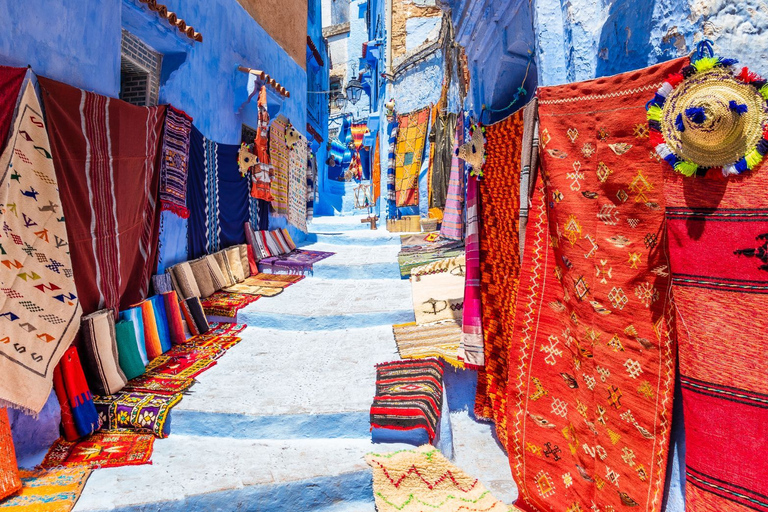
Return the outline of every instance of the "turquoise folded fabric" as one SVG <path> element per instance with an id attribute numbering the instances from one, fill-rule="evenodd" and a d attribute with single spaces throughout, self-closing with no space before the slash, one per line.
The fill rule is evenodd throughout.
<path id="1" fill-rule="evenodd" d="M 164 299 L 161 295 L 156 295 L 148 299 L 152 306 L 155 314 L 158 336 L 160 340 L 163 354 L 172 348 L 172 344 L 168 322 Z"/>
<path id="2" fill-rule="evenodd" d="M 119 365 L 128 380 L 135 378 L 143 374 L 145 370 L 145 365 L 139 351 L 139 340 L 133 323 L 126 320 L 120 320 L 115 325 L 115 330 Z M 140 343 L 143 345 L 143 335 Z"/>
<path id="3" fill-rule="evenodd" d="M 133 326 L 135 334 L 137 349 L 140 355 L 142 362 L 145 366 L 149 362 L 146 351 L 145 342 L 143 318 L 142 312 L 140 307 L 134 307 L 121 312 L 119 315 L 120 320 L 128 322 Z"/>

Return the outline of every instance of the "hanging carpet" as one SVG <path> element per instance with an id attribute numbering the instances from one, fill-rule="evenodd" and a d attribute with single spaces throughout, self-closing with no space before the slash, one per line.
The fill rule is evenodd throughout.
<path id="1" fill-rule="evenodd" d="M 286 130 L 289 123 L 287 119 L 280 114 L 271 124 L 269 130 L 269 151 L 271 163 L 273 167 L 273 177 L 271 182 L 272 204 L 272 214 L 276 217 L 287 218 L 289 211 L 289 200 L 288 193 L 290 158 L 290 153 L 289 148 L 286 142 Z"/>
<path id="2" fill-rule="evenodd" d="M 464 123 L 462 112 L 457 119 L 456 126 L 455 141 L 452 150 L 450 165 L 450 172 L 443 219 L 441 226 L 440 234 L 442 237 L 454 240 L 462 240 L 464 237 L 464 222 L 463 218 L 464 198 L 464 162 L 457 156 L 458 148 L 463 143 Z"/>
<path id="3" fill-rule="evenodd" d="M 21 492 L 1 502 L 0 507 L 4 512 L 70 512 L 76 504 L 91 473 L 91 469 L 84 467 L 63 468 L 30 470 L 19 470 L 23 486 Z"/>
<path id="4" fill-rule="evenodd" d="M 466 276 L 464 292 L 464 305 L 462 321 L 462 332 L 459 357 L 470 366 L 476 368 L 482 368 L 485 364 L 485 348 L 483 336 L 480 249 L 480 225 L 479 221 L 480 207 L 478 200 L 478 181 L 476 177 L 469 175 L 467 187 L 467 215 L 465 249 L 466 259 Z M 482 370 L 479 375 L 478 389 L 484 392 L 487 384 L 487 376 Z"/>
<path id="5" fill-rule="evenodd" d="M 80 301 L 86 314 L 101 309 L 124 309 L 146 297 L 156 258 L 159 227 L 159 211 L 158 207 L 160 141 L 165 115 L 165 106 L 145 108 L 82 90 L 39 76 L 39 82 L 46 112 L 54 162 L 63 206 L 67 230 L 75 280 Z"/>
<path id="6" fill-rule="evenodd" d="M 649 91 L 656 90 L 664 77 L 683 66 L 680 59 L 642 70 L 583 83 L 539 89 L 541 164 L 527 231 L 512 340 L 509 350 L 508 421 L 510 462 L 521 496 L 516 505 L 526 511 L 555 511 L 579 509 L 660 511 L 662 506 L 670 428 L 675 362 L 669 291 L 669 264 L 665 257 L 663 174 L 669 172 L 656 158 L 648 136 L 645 108 Z"/>
<path id="7" fill-rule="evenodd" d="M 478 182 L 476 177 L 469 176 L 467 203 L 467 249 L 472 258 L 473 278 L 480 277 L 479 290 L 472 281 L 468 283 L 473 295 L 480 290 L 481 305 L 473 312 L 482 314 L 482 327 L 473 322 L 474 329 L 467 329 L 466 342 L 470 349 L 479 349 L 479 343 L 473 335 L 480 331 L 483 336 L 483 364 L 479 372 L 475 411 L 477 417 L 491 420 L 496 423 L 496 432 L 503 447 L 507 446 L 505 409 L 506 405 L 507 357 L 514 320 L 514 312 L 520 267 L 518 230 L 519 210 L 520 159 L 524 127 L 522 109 L 501 121 L 486 127 L 486 161 L 483 167 L 484 178 Z"/>
<path id="8" fill-rule="evenodd" d="M 400 115 L 398 119 L 399 124 L 398 128 L 395 159 L 395 184 L 396 206 L 417 206 L 419 201 L 418 181 L 421 168 L 430 117 L 430 108 L 426 107 L 420 110 L 407 114 Z"/>
<path id="9" fill-rule="evenodd" d="M 125 432 L 98 432 L 80 441 L 70 442 L 59 438 L 50 449 L 41 464 L 42 468 L 52 469 L 61 467 L 70 468 L 103 468 L 150 464 L 150 460 L 153 450 L 155 436 L 148 434 Z"/>
<path id="10" fill-rule="evenodd" d="M 14 111 L 16 108 L 20 90 L 28 68 L 20 68 L 0 66 L 0 152 L 4 151 L 6 142 L 14 120 Z"/>
<path id="11" fill-rule="evenodd" d="M 454 155 L 454 139 L 457 123 L 457 115 L 453 113 L 445 113 L 437 115 L 429 136 L 434 150 L 431 180 L 430 184 L 432 191 L 430 207 L 445 208 L 452 169 L 452 162 Z"/>
<path id="12" fill-rule="evenodd" d="M 299 134 L 299 138 L 289 150 L 289 184 L 288 191 L 289 195 L 288 216 L 288 222 L 304 233 L 308 232 L 307 231 L 307 142 L 303 135 Z"/>
<path id="13" fill-rule="evenodd" d="M 397 123 L 393 121 L 389 123 L 390 127 L 390 133 L 388 143 L 387 179 L 387 193 L 386 197 L 387 203 L 387 218 L 399 218 L 396 205 L 396 161 L 398 130 Z"/>
<path id="14" fill-rule="evenodd" d="M 667 226 L 670 258 L 671 277 L 677 314 L 679 368 L 684 409 L 686 484 L 686 512 L 768 510 L 768 467 L 764 455 L 768 449 L 768 436 L 765 429 L 768 424 L 768 355 L 765 349 L 765 313 L 768 309 L 768 177 L 768 167 L 762 166 L 737 178 L 723 179 L 719 169 L 714 169 L 705 177 L 685 178 L 668 167 L 664 170 Z"/>
<path id="15" fill-rule="evenodd" d="M 162 156 L 160 170 L 160 195 L 161 209 L 170 211 L 183 218 L 189 218 L 189 212 L 186 203 L 188 166 L 192 120 L 186 113 L 168 105 L 162 143 Z"/>
<path id="16" fill-rule="evenodd" d="M 4 205 L 3 226 L 0 241 L 0 315 L 4 320 L 0 336 L 0 406 L 6 405 L 36 414 L 41 411 L 51 393 L 54 368 L 77 334 L 82 310 L 73 278 L 73 266 L 70 258 L 67 232 L 58 184 L 39 102 L 31 84 L 27 84 L 19 108 L 11 140 L 0 158 L 0 205 Z M 3 90 L 0 84 L 0 98 Z"/>

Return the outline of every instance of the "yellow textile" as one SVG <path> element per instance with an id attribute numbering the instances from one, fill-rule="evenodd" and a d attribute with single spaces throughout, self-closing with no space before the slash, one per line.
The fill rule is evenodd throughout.
<path id="1" fill-rule="evenodd" d="M 404 324 L 394 325 L 393 330 L 399 353 L 402 359 L 416 359 L 437 357 L 456 367 L 463 368 L 464 364 L 458 358 L 458 353 L 461 337 L 461 325 L 454 321 L 449 321 L 426 325 L 419 325 L 414 322 Z"/>
<path id="2" fill-rule="evenodd" d="M 71 467 L 47 470 L 20 470 L 23 486 L 20 493 L 0 503 L 0 509 L 4 512 L 68 512 L 72 510 L 80 496 L 91 471 L 88 467 Z"/>
<path id="3" fill-rule="evenodd" d="M 419 175 L 422 163 L 425 143 L 429 125 L 430 111 L 429 106 L 417 111 L 399 116 L 399 123 L 396 152 L 395 173 L 395 189 L 397 206 L 414 206 L 419 204 L 418 189 Z"/>

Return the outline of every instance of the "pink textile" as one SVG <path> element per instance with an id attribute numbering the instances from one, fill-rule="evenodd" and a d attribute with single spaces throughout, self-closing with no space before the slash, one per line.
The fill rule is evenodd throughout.
<path id="1" fill-rule="evenodd" d="M 441 237 L 456 240 L 461 240 L 464 235 L 463 212 L 464 166 L 464 162 L 457 157 L 457 149 L 463 143 L 464 123 L 462 113 L 457 120 L 457 130 L 451 165 L 451 170 L 443 220 L 440 233 Z"/>
<path id="2" fill-rule="evenodd" d="M 466 250 L 466 270 L 462 333 L 459 351 L 459 359 L 464 361 L 466 367 L 474 368 L 485 366 L 483 340 L 480 277 L 480 247 L 478 218 L 479 214 L 478 201 L 478 185 L 476 177 L 470 177 L 467 184 L 467 214 L 465 246 Z"/>

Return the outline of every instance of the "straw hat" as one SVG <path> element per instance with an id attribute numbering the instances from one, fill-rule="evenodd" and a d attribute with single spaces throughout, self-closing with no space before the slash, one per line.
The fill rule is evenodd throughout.
<path id="1" fill-rule="evenodd" d="M 757 166 L 768 151 L 765 129 L 768 119 L 768 87 L 766 81 L 745 68 L 736 68 L 736 60 L 714 57 L 707 42 L 699 45 L 698 56 L 693 57 L 690 65 L 668 78 L 647 106 L 651 140 L 658 154 L 684 176 L 705 173 L 708 168 L 721 168 L 726 176 L 740 174 Z"/>

